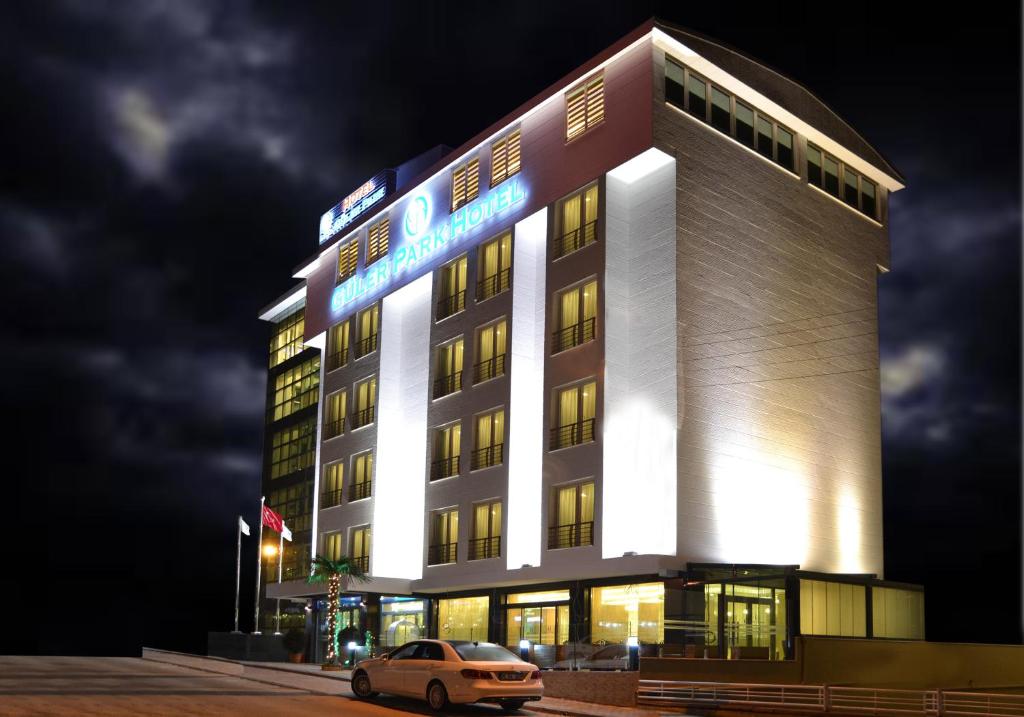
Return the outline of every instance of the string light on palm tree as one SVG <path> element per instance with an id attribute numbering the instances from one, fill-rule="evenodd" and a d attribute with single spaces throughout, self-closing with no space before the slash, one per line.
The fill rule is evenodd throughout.
<path id="1" fill-rule="evenodd" d="M 309 583 L 327 583 L 328 620 L 327 629 L 329 638 L 326 664 L 337 665 L 339 654 L 338 637 L 340 630 L 338 615 L 340 606 L 341 580 L 343 576 L 363 583 L 369 579 L 357 561 L 353 561 L 344 555 L 334 560 L 322 555 L 316 555 L 313 560 Z"/>

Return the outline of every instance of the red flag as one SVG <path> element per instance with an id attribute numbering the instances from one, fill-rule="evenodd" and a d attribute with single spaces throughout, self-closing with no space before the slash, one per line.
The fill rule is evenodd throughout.
<path id="1" fill-rule="evenodd" d="M 282 532 L 283 522 L 283 517 L 265 505 L 262 507 L 262 524 L 267 527 L 277 532 Z"/>

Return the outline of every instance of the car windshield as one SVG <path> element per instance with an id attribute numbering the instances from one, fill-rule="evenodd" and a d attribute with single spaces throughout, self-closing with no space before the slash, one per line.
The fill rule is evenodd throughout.
<path id="1" fill-rule="evenodd" d="M 513 662 L 521 662 L 520 658 L 505 648 L 492 643 L 473 643 L 468 642 L 451 644 L 461 659 L 468 661 Z"/>

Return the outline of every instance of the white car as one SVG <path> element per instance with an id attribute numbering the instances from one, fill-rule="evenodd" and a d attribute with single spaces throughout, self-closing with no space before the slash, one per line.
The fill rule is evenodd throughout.
<path id="1" fill-rule="evenodd" d="M 527 702 L 541 699 L 543 692 L 541 674 L 537 666 L 524 662 L 517 656 L 500 645 L 485 642 L 426 640 L 411 641 L 382 657 L 360 661 L 353 670 L 351 686 L 354 695 L 365 700 L 381 692 L 425 699 L 433 710 L 441 711 L 450 703 L 486 702 L 498 704 L 507 711 L 517 710 Z"/>

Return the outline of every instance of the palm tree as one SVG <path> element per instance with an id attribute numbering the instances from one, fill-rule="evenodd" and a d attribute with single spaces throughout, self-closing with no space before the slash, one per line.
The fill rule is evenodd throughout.
<path id="1" fill-rule="evenodd" d="M 337 664 L 338 656 L 338 635 L 339 631 L 338 618 L 341 579 L 343 576 L 361 582 L 370 580 L 363 570 L 359 562 L 344 556 L 334 559 L 318 554 L 313 558 L 311 573 L 308 579 L 308 583 L 328 583 L 328 632 L 330 636 L 326 661 L 330 664 Z"/>

